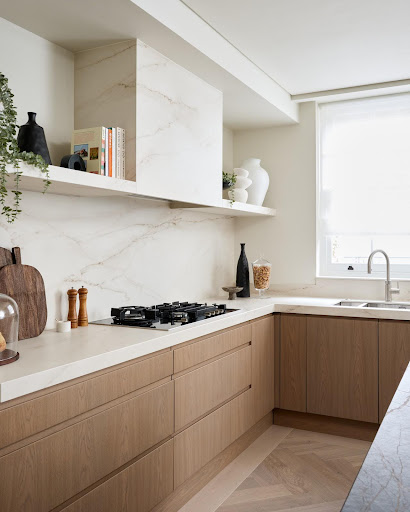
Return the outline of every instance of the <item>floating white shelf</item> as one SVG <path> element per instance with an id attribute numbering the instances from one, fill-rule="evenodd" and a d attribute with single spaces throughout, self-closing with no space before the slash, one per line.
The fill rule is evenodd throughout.
<path id="1" fill-rule="evenodd" d="M 49 172 L 51 184 L 47 193 L 71 196 L 93 197 L 104 196 L 116 196 L 133 197 L 144 200 L 154 200 L 168 203 L 171 208 L 178 208 L 189 209 L 217 215 L 234 216 L 261 216 L 270 217 L 275 216 L 276 210 L 269 208 L 236 202 L 231 206 L 229 200 L 221 199 L 221 204 L 209 205 L 200 205 L 192 203 L 182 203 L 158 197 L 150 197 L 137 194 L 136 182 L 117 179 L 99 175 L 53 166 L 49 166 Z M 20 182 L 20 190 L 27 191 L 42 192 L 44 188 L 43 181 L 45 177 L 39 170 L 31 166 L 21 164 L 22 175 Z M 12 169 L 9 169 L 10 176 L 8 184 L 9 189 L 14 183 Z"/>
<path id="2" fill-rule="evenodd" d="M 171 208 L 181 208 L 208 213 L 213 213 L 218 215 L 250 217 L 256 216 L 261 217 L 272 217 L 276 216 L 276 210 L 271 208 L 243 203 L 235 202 L 231 205 L 230 201 L 225 199 L 221 199 L 221 205 L 199 205 L 175 202 L 171 203 Z"/>

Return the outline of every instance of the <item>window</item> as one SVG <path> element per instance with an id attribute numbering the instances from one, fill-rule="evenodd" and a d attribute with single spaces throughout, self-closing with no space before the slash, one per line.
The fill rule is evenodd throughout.
<path id="1" fill-rule="evenodd" d="M 392 268 L 392 277 L 410 278 L 410 94 L 396 95 L 324 104 L 319 107 L 320 119 L 318 193 L 318 273 L 322 276 L 367 276 L 367 260 L 371 250 L 384 249 L 390 257 Z M 374 258 L 374 273 L 385 276 L 385 260 L 381 255 Z"/>

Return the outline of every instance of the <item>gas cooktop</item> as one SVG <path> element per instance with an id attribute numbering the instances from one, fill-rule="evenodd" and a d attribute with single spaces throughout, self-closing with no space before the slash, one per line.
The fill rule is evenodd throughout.
<path id="1" fill-rule="evenodd" d="M 129 306 L 114 308 L 111 309 L 111 318 L 90 322 L 94 324 L 148 328 L 154 328 L 160 330 L 169 330 L 175 328 L 182 327 L 192 323 L 199 322 L 237 311 L 239 309 L 228 309 L 225 304 L 206 304 L 186 302 L 171 302 L 149 307 L 137 306 Z"/>

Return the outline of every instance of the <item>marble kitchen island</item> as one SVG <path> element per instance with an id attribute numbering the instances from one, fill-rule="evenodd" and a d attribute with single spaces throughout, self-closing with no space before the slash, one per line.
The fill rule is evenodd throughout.
<path id="1" fill-rule="evenodd" d="M 410 465 L 409 461 L 410 451 L 410 364 L 402 379 L 370 449 L 355 481 L 348 497 L 341 512 L 408 512 L 410 508 Z"/>

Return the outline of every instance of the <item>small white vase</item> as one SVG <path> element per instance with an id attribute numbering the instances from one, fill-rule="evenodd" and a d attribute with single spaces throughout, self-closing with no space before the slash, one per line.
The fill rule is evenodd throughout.
<path id="1" fill-rule="evenodd" d="M 229 190 L 228 194 L 229 200 L 239 202 L 246 203 L 248 199 L 248 193 L 246 189 L 253 183 L 248 177 L 249 172 L 242 168 L 236 168 L 232 171 L 236 176 L 236 182 L 234 186 Z"/>
<path id="2" fill-rule="evenodd" d="M 252 183 L 248 188 L 248 203 L 253 205 L 262 206 L 269 186 L 269 176 L 266 170 L 262 168 L 260 164 L 261 160 L 256 158 L 249 158 L 244 160 L 240 168 L 246 169 L 249 173 L 249 177 L 252 181 Z"/>

